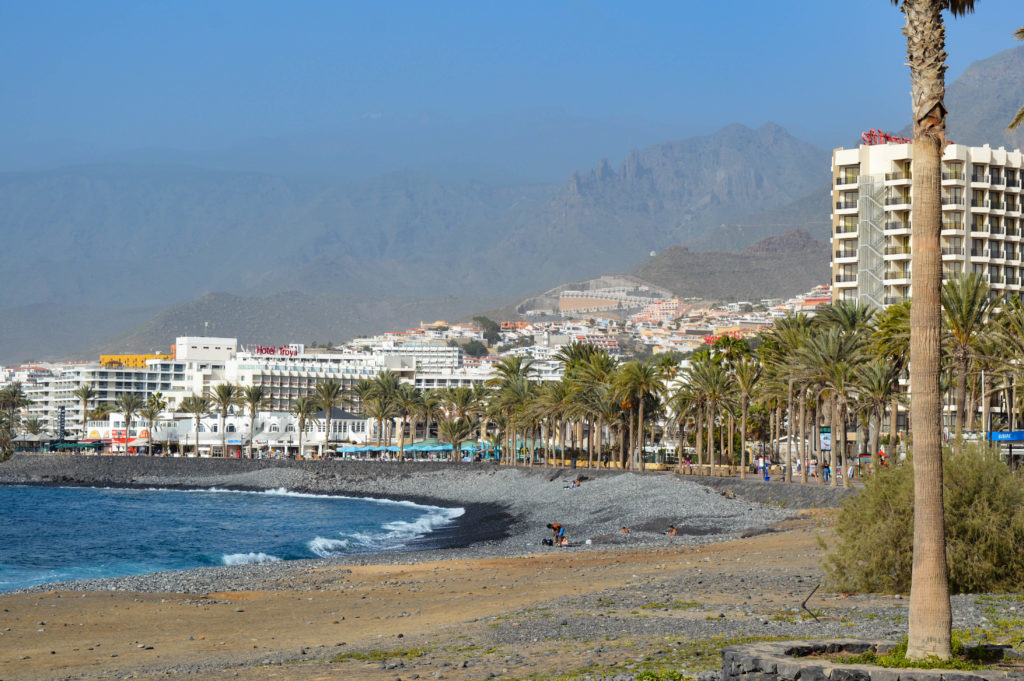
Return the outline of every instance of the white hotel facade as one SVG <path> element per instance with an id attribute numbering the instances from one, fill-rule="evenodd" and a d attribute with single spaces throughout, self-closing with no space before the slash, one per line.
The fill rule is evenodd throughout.
<path id="1" fill-rule="evenodd" d="M 910 297 L 911 209 L 911 163 L 914 144 L 891 142 L 834 150 L 832 161 L 832 300 L 861 300 L 879 308 Z M 941 172 L 942 214 L 941 243 L 944 279 L 962 272 L 976 272 L 988 282 L 994 297 L 1024 293 L 1024 214 L 1022 208 L 1022 179 L 1024 175 L 1024 155 L 1019 151 L 950 144 L 944 150 Z"/>

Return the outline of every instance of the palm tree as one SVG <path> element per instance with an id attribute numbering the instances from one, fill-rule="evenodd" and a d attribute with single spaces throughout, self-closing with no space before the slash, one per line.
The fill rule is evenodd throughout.
<path id="1" fill-rule="evenodd" d="M 365 413 L 366 409 L 366 404 L 372 393 L 378 388 L 373 379 L 365 378 L 357 380 L 351 387 L 350 393 L 355 396 L 359 412 Z"/>
<path id="2" fill-rule="evenodd" d="M 94 407 L 90 415 L 90 420 L 105 421 L 114 410 L 114 405 L 108 402 L 103 402 Z"/>
<path id="3" fill-rule="evenodd" d="M 911 72 L 914 151 L 912 165 L 912 280 L 910 384 L 914 456 L 914 546 L 907 655 L 911 660 L 934 656 L 944 659 L 951 658 L 951 617 L 944 533 L 941 436 L 942 406 L 939 385 L 941 366 L 941 300 L 942 271 L 940 249 L 941 209 L 941 160 L 945 142 L 945 63 L 943 9 L 956 16 L 973 12 L 976 0 L 891 0 L 906 16 L 907 60 Z"/>
<path id="4" fill-rule="evenodd" d="M 250 437 L 249 450 L 249 458 L 253 458 L 253 452 L 255 433 L 255 421 L 260 410 L 266 408 L 269 402 L 270 395 L 266 386 L 261 385 L 248 385 L 241 388 L 241 397 L 240 402 L 247 408 L 250 419 L 250 424 L 249 433 Z"/>
<path id="5" fill-rule="evenodd" d="M 147 444 L 147 455 L 152 457 L 152 446 L 154 431 L 154 422 L 159 419 L 163 411 L 163 407 L 159 406 L 155 403 L 147 401 L 145 405 L 140 409 L 139 414 L 142 419 L 148 424 L 149 430 L 149 436 Z"/>
<path id="6" fill-rule="evenodd" d="M 879 448 L 879 437 L 882 427 L 882 418 L 886 407 L 897 390 L 900 370 L 883 357 L 875 357 L 867 363 L 860 366 L 857 371 L 857 391 L 860 399 L 864 402 L 869 414 L 868 431 L 871 433 L 869 447 L 873 472 L 879 470 L 878 452 Z M 870 422 L 871 418 L 877 420 L 877 426 L 872 432 Z"/>
<path id="7" fill-rule="evenodd" d="M 226 418 L 230 409 L 241 404 L 241 387 L 229 382 L 216 385 L 211 394 L 211 401 L 220 413 L 220 426 L 222 438 L 222 447 L 221 452 L 223 457 L 227 457 L 226 440 Z"/>
<path id="8" fill-rule="evenodd" d="M 944 329 L 948 334 L 954 362 L 957 370 L 956 427 L 956 440 L 960 442 L 966 419 L 966 403 L 968 375 L 974 357 L 974 348 L 983 329 L 992 304 L 989 295 L 989 285 L 977 274 L 971 273 L 950 278 L 942 288 L 940 295 L 942 305 Z"/>
<path id="9" fill-rule="evenodd" d="M 475 425 L 470 418 L 455 417 L 457 418 L 448 418 L 439 422 L 438 427 L 441 438 L 451 443 L 453 448 L 452 453 L 453 460 L 458 460 L 461 450 L 461 443 L 473 435 Z"/>
<path id="10" fill-rule="evenodd" d="M 17 426 L 19 422 L 17 411 L 30 405 L 32 401 L 27 398 L 20 382 L 15 381 L 0 391 L 0 407 L 7 415 L 8 426 L 13 434 L 12 437 L 17 435 Z"/>
<path id="11" fill-rule="evenodd" d="M 193 394 L 182 399 L 180 406 L 181 411 L 191 414 L 194 418 L 195 434 L 195 456 L 199 457 L 199 427 L 201 418 L 210 412 L 212 404 L 209 397 L 205 395 L 197 395 Z"/>
<path id="12" fill-rule="evenodd" d="M 82 438 L 86 438 L 87 428 L 88 405 L 91 400 L 97 397 L 98 392 L 91 383 L 84 383 L 79 385 L 76 389 L 72 391 L 72 395 L 78 399 L 82 405 Z"/>
<path id="13" fill-rule="evenodd" d="M 641 472 L 645 469 L 643 452 L 644 438 L 644 416 L 645 402 L 648 397 L 660 395 L 664 390 L 663 373 L 654 362 L 646 360 L 630 362 L 624 365 L 616 376 L 617 386 L 621 396 L 637 405 L 638 409 L 637 420 L 637 430 L 639 447 L 634 458 L 638 457 Z M 629 447 L 633 448 L 632 441 Z"/>
<path id="14" fill-rule="evenodd" d="M 746 357 L 736 363 L 732 371 L 732 377 L 737 389 L 741 414 L 741 440 L 740 477 L 744 479 L 747 463 L 746 458 L 747 424 L 751 397 L 761 377 L 762 367 L 758 361 L 750 357 Z"/>
<path id="15" fill-rule="evenodd" d="M 305 429 L 308 422 L 316 423 L 317 419 L 313 415 L 318 410 L 318 405 L 315 398 L 308 396 L 300 396 L 294 401 L 291 412 L 298 418 L 299 456 L 303 456 L 303 441 Z"/>
<path id="16" fill-rule="evenodd" d="M 313 397 L 318 405 L 325 411 L 325 433 L 323 449 L 323 455 L 326 456 L 329 448 L 329 440 L 331 432 L 333 409 L 346 401 L 345 388 L 339 380 L 333 378 L 329 378 L 317 383 L 314 388 Z"/>
<path id="17" fill-rule="evenodd" d="M 125 421 L 125 454 L 128 454 L 128 446 L 130 435 L 130 429 L 131 423 L 135 415 L 139 413 L 144 407 L 145 403 L 140 395 L 133 393 L 121 393 L 116 398 L 115 403 L 118 410 L 123 414 Z"/>
<path id="18" fill-rule="evenodd" d="M 424 437 L 429 439 L 431 422 L 436 420 L 441 417 L 442 401 L 437 391 L 429 390 L 423 392 L 420 403 L 417 407 L 417 415 L 424 419 Z"/>
<path id="19" fill-rule="evenodd" d="M 39 435 L 46 429 L 40 417 L 32 416 L 25 420 L 24 427 L 26 432 L 32 435 Z"/>
<path id="20" fill-rule="evenodd" d="M 888 306 L 876 318 L 876 328 L 872 336 L 872 346 L 876 355 L 880 355 L 892 366 L 898 378 L 905 371 L 909 357 L 910 339 L 910 299 Z M 891 448 L 894 448 L 897 440 L 897 425 L 899 409 L 900 387 L 898 381 L 891 398 L 889 439 Z"/>

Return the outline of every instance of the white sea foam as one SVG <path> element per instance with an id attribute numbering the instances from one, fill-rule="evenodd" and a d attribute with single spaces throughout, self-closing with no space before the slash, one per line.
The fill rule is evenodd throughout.
<path id="1" fill-rule="evenodd" d="M 279 557 L 261 552 L 251 552 L 247 553 L 224 554 L 221 559 L 224 565 L 237 565 L 257 563 L 262 563 L 277 562 L 281 560 Z"/>
<path id="2" fill-rule="evenodd" d="M 349 545 L 349 539 L 331 539 L 318 536 L 306 544 L 311 552 L 320 557 L 330 557 L 334 555 L 341 554 Z"/>

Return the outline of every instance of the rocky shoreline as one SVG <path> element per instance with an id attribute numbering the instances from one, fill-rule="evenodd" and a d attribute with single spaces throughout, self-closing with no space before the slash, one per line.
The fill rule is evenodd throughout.
<path id="1" fill-rule="evenodd" d="M 290 588 L 295 575 L 315 564 L 385 564 L 459 558 L 511 557 L 550 549 L 539 544 L 550 521 L 563 523 L 573 544 L 567 551 L 575 552 L 704 544 L 764 531 L 773 524 L 792 516 L 792 509 L 835 505 L 851 491 L 812 485 L 728 479 L 577 469 L 500 467 L 495 464 L 195 459 L 21 454 L 0 465 L 0 485 L 24 485 L 263 490 L 284 488 L 296 492 L 393 499 L 466 510 L 459 519 L 422 540 L 424 550 L 397 554 L 362 555 L 339 558 L 205 568 L 61 584 L 66 589 L 194 593 L 240 589 Z M 663 534 L 669 524 L 676 525 L 682 536 L 668 538 Z M 567 488 L 576 475 L 585 480 L 579 489 Z M 627 535 L 618 531 L 624 526 L 631 530 Z"/>

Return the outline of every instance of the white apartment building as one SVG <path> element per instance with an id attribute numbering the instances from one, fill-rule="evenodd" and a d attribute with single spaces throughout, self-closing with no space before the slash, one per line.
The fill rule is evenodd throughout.
<path id="1" fill-rule="evenodd" d="M 270 393 L 269 409 L 288 411 L 298 397 L 311 395 L 317 383 L 333 377 L 348 388 L 363 379 L 372 379 L 381 371 L 390 370 L 407 382 L 411 382 L 419 364 L 414 358 L 403 355 L 381 355 L 351 352 L 307 353 L 301 344 L 277 347 L 249 346 L 228 363 L 223 380 L 244 385 L 264 385 Z"/>
<path id="2" fill-rule="evenodd" d="M 832 162 L 832 300 L 862 300 L 880 308 L 910 297 L 911 216 L 911 162 L 914 144 L 891 142 L 834 150 Z M 942 213 L 941 242 L 944 278 L 964 271 L 977 273 L 989 283 L 994 297 L 1024 292 L 1024 254 L 1021 186 L 1024 175 L 1024 156 L 1020 151 L 950 144 L 944 150 L 941 169 Z"/>

